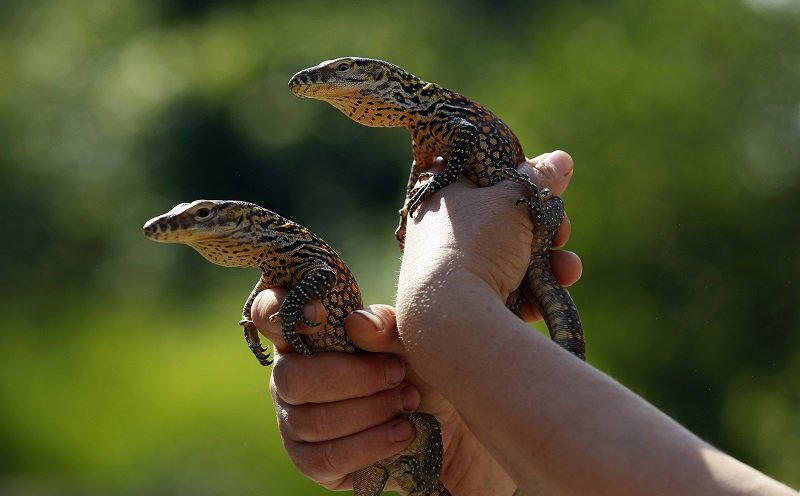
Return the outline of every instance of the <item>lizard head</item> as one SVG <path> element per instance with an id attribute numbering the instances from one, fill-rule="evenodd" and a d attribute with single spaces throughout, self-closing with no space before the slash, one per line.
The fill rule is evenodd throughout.
<path id="1" fill-rule="evenodd" d="M 237 267 L 252 265 L 256 251 L 251 228 L 252 224 L 251 214 L 255 211 L 270 212 L 260 207 L 245 202 L 221 200 L 197 200 L 190 203 L 181 203 L 169 211 L 148 221 L 143 228 L 145 236 L 154 241 L 165 243 L 177 243 L 189 245 L 211 262 L 222 266 Z"/>
<path id="2" fill-rule="evenodd" d="M 327 101 L 352 119 L 362 124 L 373 127 L 400 127 L 409 125 L 412 112 L 426 106 L 421 102 L 419 92 L 427 83 L 397 66 L 382 60 L 358 57 L 343 57 L 326 61 L 297 73 L 289 80 L 289 89 L 297 96 Z"/>

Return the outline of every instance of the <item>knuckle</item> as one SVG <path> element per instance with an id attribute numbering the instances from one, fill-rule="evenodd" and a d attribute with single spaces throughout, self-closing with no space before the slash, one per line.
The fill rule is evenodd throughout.
<path id="1" fill-rule="evenodd" d="M 337 452 L 333 443 L 329 442 L 322 442 L 311 445 L 307 445 L 308 450 L 300 456 L 293 457 L 293 461 L 300 471 L 314 480 L 321 483 L 326 480 L 329 484 L 333 481 L 342 479 L 346 474 L 340 469 L 340 462 L 341 456 Z"/>
<path id="2" fill-rule="evenodd" d="M 340 475 L 339 461 L 341 458 L 337 454 L 332 443 L 327 443 L 322 443 L 320 452 L 319 463 L 320 470 L 327 476 L 326 479 L 334 478 Z"/>
<path id="3" fill-rule="evenodd" d="M 295 408 L 292 416 L 290 422 L 294 431 L 301 440 L 308 441 L 320 441 L 330 439 L 331 416 L 329 414 L 329 408 L 325 405 L 307 405 L 307 406 Z"/>
<path id="4" fill-rule="evenodd" d="M 290 354 L 283 357 L 274 364 L 273 371 L 274 385 L 276 393 L 281 399 L 287 403 L 296 405 L 306 402 L 309 394 L 309 385 L 306 374 L 302 374 L 302 363 L 294 354 Z"/>
<path id="5" fill-rule="evenodd" d="M 284 439 L 284 444 L 287 445 L 287 450 L 290 450 L 287 441 L 297 442 L 301 440 L 296 431 L 295 425 L 296 425 L 293 409 L 290 405 L 282 404 L 276 406 L 276 412 L 278 420 L 280 434 Z"/>

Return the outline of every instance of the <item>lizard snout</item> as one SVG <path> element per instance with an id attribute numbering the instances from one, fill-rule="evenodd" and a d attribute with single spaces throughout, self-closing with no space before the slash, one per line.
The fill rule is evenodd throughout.
<path id="1" fill-rule="evenodd" d="M 146 237 L 152 239 L 159 239 L 163 233 L 161 227 L 160 222 L 158 222 L 159 216 L 148 221 L 143 227 L 143 232 Z"/>
<path id="2" fill-rule="evenodd" d="M 297 73 L 289 80 L 288 87 L 291 92 L 296 95 L 300 95 L 303 93 L 303 89 L 309 82 L 308 76 L 303 73 L 307 71 L 301 71 Z"/>

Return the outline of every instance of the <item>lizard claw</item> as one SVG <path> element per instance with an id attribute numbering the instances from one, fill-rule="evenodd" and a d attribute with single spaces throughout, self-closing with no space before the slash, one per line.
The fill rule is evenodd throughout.
<path id="1" fill-rule="evenodd" d="M 428 172 L 424 172 L 419 175 L 418 180 L 419 183 L 424 183 L 428 181 L 433 177 L 434 177 L 434 173 Z"/>
<path id="2" fill-rule="evenodd" d="M 316 327 L 320 325 L 320 322 L 315 322 L 308 319 L 305 316 L 301 315 L 298 317 L 298 321 L 302 322 L 305 325 L 309 327 Z"/>
<path id="3" fill-rule="evenodd" d="M 529 198 L 523 198 L 525 197 L 518 199 L 515 203 L 515 205 L 519 206 L 520 204 L 524 204 L 528 206 L 531 210 L 535 209 L 534 202 Z"/>
<path id="4" fill-rule="evenodd" d="M 403 209 L 410 215 L 414 214 L 424 200 L 431 195 L 447 186 L 455 180 L 460 172 L 454 173 L 448 170 L 435 173 L 427 172 L 420 174 L 417 185 L 409 194 Z"/>
<path id="5" fill-rule="evenodd" d="M 301 322 L 305 325 L 309 327 L 316 327 L 320 325 L 320 322 L 315 322 L 308 319 L 301 314 L 297 317 L 297 321 Z M 278 312 L 277 312 L 269 316 L 269 321 L 273 323 L 277 323 L 282 322 L 282 319 Z"/>
<path id="6" fill-rule="evenodd" d="M 253 343 L 249 345 L 252 352 L 262 366 L 267 366 L 271 365 L 275 361 L 270 358 L 269 348 L 266 348 L 260 345 L 260 343 Z"/>
<path id="7" fill-rule="evenodd" d="M 413 190 L 403 210 L 407 211 L 409 216 L 413 215 L 427 197 L 444 187 L 444 186 L 439 183 L 433 175 L 429 173 L 424 173 L 431 176 L 428 180 Z"/>
<path id="8" fill-rule="evenodd" d="M 542 207 L 542 205 L 551 195 L 549 188 L 542 188 L 537 191 L 532 191 L 531 197 L 524 197 L 517 200 L 516 205 L 524 204 L 531 210 L 538 215 Z"/>

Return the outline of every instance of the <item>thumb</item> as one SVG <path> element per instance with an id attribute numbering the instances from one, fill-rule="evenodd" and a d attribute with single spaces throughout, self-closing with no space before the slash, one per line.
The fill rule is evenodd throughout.
<path id="1" fill-rule="evenodd" d="M 373 352 L 386 352 L 398 355 L 404 355 L 397 330 L 395 307 L 383 304 L 375 304 L 354 312 L 345 319 L 345 327 L 349 338 L 363 350 Z"/>

